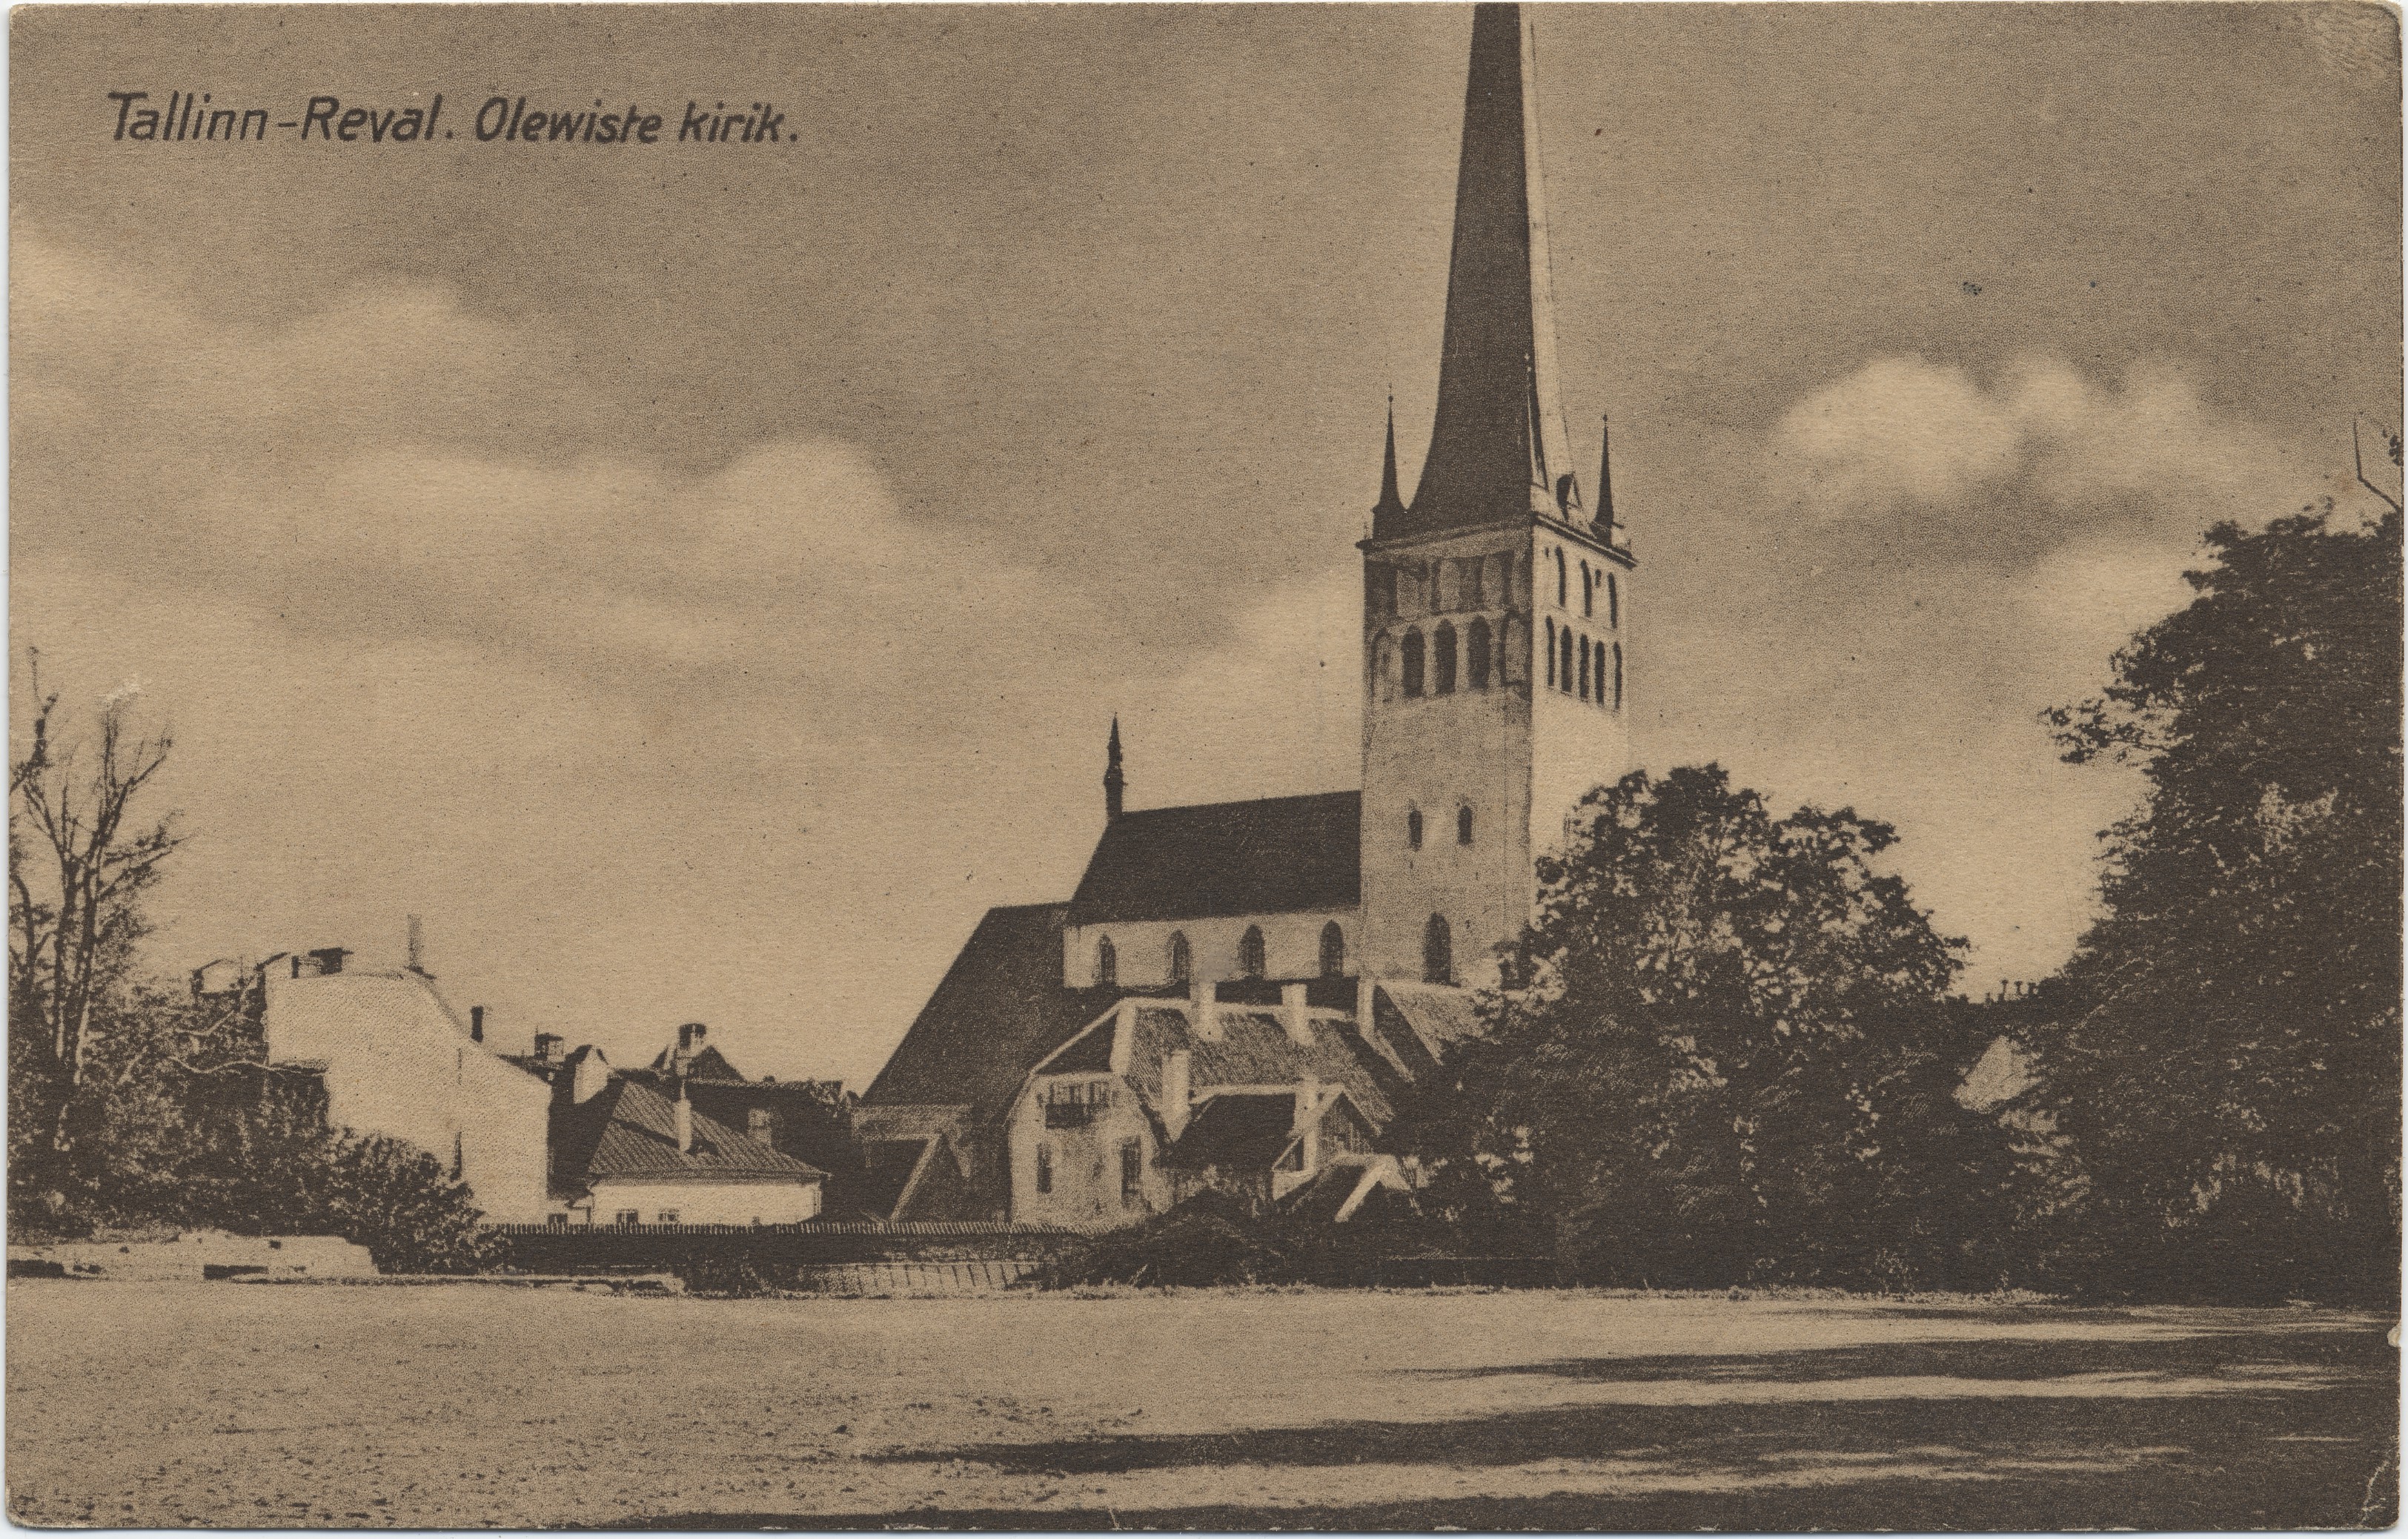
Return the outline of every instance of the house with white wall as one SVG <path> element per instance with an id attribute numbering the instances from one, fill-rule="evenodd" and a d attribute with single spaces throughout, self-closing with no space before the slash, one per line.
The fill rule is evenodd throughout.
<path id="1" fill-rule="evenodd" d="M 551 1095 L 542 1083 L 494 1053 L 482 1040 L 480 1010 L 464 1021 L 439 992 L 432 976 L 413 966 L 380 971 L 346 966 L 348 952 L 329 949 L 279 956 L 257 967 L 264 994 L 263 1024 L 270 1064 L 316 1071 L 324 1085 L 329 1125 L 403 1140 L 434 1156 L 466 1185 L 490 1222 L 541 1222 L 550 1206 L 546 1175 Z"/>

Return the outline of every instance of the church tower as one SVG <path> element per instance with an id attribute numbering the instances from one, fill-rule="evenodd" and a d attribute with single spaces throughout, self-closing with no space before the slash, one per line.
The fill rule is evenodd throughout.
<path id="1" fill-rule="evenodd" d="M 1364 551 L 1364 745 L 1361 849 L 1364 971 L 1375 976 L 1476 984 L 1494 977 L 1493 947 L 1515 934 L 1533 912 L 1535 857 L 1560 842 L 1569 811 L 1591 786 L 1614 780 L 1629 766 L 1627 640 L 1634 559 L 1614 520 L 1603 450 L 1595 509 L 1584 500 L 1561 410 L 1529 22 L 1512 3 L 1475 7 L 1436 416 L 1428 451 L 1412 500 L 1400 496 L 1391 410 L 1381 494 Z"/>

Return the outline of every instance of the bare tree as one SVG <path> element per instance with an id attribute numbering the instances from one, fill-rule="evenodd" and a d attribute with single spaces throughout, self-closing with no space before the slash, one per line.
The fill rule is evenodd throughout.
<path id="1" fill-rule="evenodd" d="M 130 702 L 121 695 L 106 700 L 89 733 L 64 741 L 59 695 L 42 693 L 37 649 L 29 649 L 30 695 L 36 703 L 31 744 L 22 756 L 12 756 L 8 829 L 10 1002 L 19 1051 L 11 1053 L 12 1066 L 38 1067 L 47 1085 L 12 1084 L 13 1098 L 31 1092 L 50 1110 L 50 1152 L 63 1152 L 68 1136 L 67 1108 L 86 1074 L 97 1006 L 127 982 L 136 945 L 149 929 L 140 900 L 160 876 L 162 863 L 182 842 L 172 813 L 151 820 L 136 805 L 169 756 L 173 740 L 163 730 L 146 735 L 131 721 Z"/>

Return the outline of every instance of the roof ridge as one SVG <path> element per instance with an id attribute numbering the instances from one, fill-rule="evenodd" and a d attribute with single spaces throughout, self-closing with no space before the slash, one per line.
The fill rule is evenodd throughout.
<path id="1" fill-rule="evenodd" d="M 1125 811 L 1124 820 L 1171 813 L 1218 811 L 1274 803 L 1348 798 L 1359 800 L 1362 792 L 1357 788 L 1240 798 L 1207 803 L 1185 803 Z"/>

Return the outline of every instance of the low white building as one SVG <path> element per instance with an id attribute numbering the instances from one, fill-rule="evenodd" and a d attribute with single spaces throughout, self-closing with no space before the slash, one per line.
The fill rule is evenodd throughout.
<path id="1" fill-rule="evenodd" d="M 553 1129 L 552 1221 L 575 1226 L 652 1224 L 788 1224 L 814 1219 L 821 1214 L 825 1172 L 695 1111 L 680 1080 L 667 1094 L 638 1079 L 611 1072 L 599 1049 L 588 1044 L 570 1054 L 552 1081 Z"/>
<path id="2" fill-rule="evenodd" d="M 344 951 L 329 950 L 276 957 L 261 966 L 266 1054 L 270 1064 L 315 1070 L 324 1082 L 330 1125 L 405 1140 L 435 1157 L 468 1187 L 489 1221 L 542 1222 L 546 1214 L 550 1091 L 541 1082 L 491 1052 L 471 1023 L 463 1023 L 423 971 L 407 967 L 389 971 L 347 969 Z"/>

